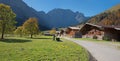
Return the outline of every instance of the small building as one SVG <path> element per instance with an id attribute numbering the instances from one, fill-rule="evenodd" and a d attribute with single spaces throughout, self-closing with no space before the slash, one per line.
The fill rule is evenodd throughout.
<path id="1" fill-rule="evenodd" d="M 96 25 L 88 23 L 86 23 L 80 30 L 81 34 L 82 32 L 82 37 L 89 38 L 95 38 L 100 40 L 104 40 L 102 39 L 106 40 L 119 41 L 120 41 L 120 27 L 118 26 L 106 26 Z"/>
<path id="2" fill-rule="evenodd" d="M 50 33 L 50 31 L 44 31 L 43 34 L 45 36 L 52 36 Z"/>
<path id="3" fill-rule="evenodd" d="M 68 27 L 66 30 L 66 34 L 70 37 L 77 38 L 81 38 L 82 36 L 79 30 L 81 29 L 78 27 Z"/>

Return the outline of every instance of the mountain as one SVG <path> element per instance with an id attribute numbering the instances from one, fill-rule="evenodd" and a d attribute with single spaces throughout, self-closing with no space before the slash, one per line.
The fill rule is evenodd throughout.
<path id="1" fill-rule="evenodd" d="M 0 0 L 0 3 L 3 3 L 8 5 L 11 6 L 12 10 L 17 14 L 17 19 L 19 23 L 17 24 L 23 24 L 21 23 L 25 21 L 24 20 L 28 19 L 30 17 L 37 17 L 38 19 L 38 15 L 36 14 L 37 12 L 32 8 L 28 6 L 27 7 L 27 3 L 26 5 L 22 0 L 13 0 L 15 1 L 11 0 Z"/>
<path id="2" fill-rule="evenodd" d="M 36 17 L 39 21 L 39 23 L 43 21 L 41 20 L 40 19 L 40 15 L 39 17 L 38 12 L 31 7 L 30 7 L 25 3 L 21 0 L 0 0 L 0 3 L 2 3 L 10 6 L 15 13 L 16 13 L 17 17 L 16 19 L 18 23 L 17 22 L 17 26 L 21 26 L 23 23 L 24 22 L 29 18 L 32 17 Z M 43 29 L 47 29 L 47 27 L 45 26 L 40 24 L 40 28 Z"/>
<path id="3" fill-rule="evenodd" d="M 46 13 L 43 11 L 39 11 L 39 12 L 34 9 L 33 8 L 28 6 L 25 2 L 22 1 L 24 0 L 0 0 L 0 3 L 3 3 L 8 5 L 11 6 L 12 10 L 16 13 L 17 17 L 16 19 L 18 23 L 17 26 L 19 26 L 23 24 L 23 22 L 26 22 L 24 21 L 31 17 L 35 17 L 40 21 L 38 21 L 40 25 L 40 29 L 48 29 L 62 27 L 66 27 L 72 25 L 76 25 L 84 21 L 85 19 L 86 21 L 86 18 L 83 14 L 78 12 L 74 12 L 68 9 L 54 9 L 50 11 L 47 13 Z"/>
<path id="4" fill-rule="evenodd" d="M 67 27 L 71 25 L 76 25 L 80 23 L 81 22 L 87 18 L 83 15 L 83 14 L 78 12 L 76 13 L 68 9 L 61 9 L 57 8 L 59 9 L 54 9 L 50 11 L 46 14 L 46 19 L 47 21 L 46 22 L 49 26 L 50 28 L 55 27 L 53 28 L 62 27 Z M 47 22 L 49 19 L 49 23 Z"/>
<path id="5" fill-rule="evenodd" d="M 82 23 L 86 22 L 89 18 L 90 17 L 85 17 L 83 13 L 75 12 L 74 12 L 69 9 L 62 9 L 58 8 L 54 9 L 45 14 L 45 13 L 41 15 L 46 16 L 42 18 L 44 18 L 44 23 L 46 23 L 50 29 L 51 28 L 64 27 L 72 26 Z M 48 20 L 49 20 L 49 21 L 48 22 Z"/>
<path id="6" fill-rule="evenodd" d="M 108 10 L 105 11 L 107 12 L 111 12 L 116 11 L 120 9 L 120 4 L 117 5 L 113 7 Z"/>
<path id="7" fill-rule="evenodd" d="M 93 17 L 88 21 L 90 23 L 104 26 L 120 26 L 120 4 L 116 6 L 115 6 L 108 10 L 107 10 L 104 12 Z"/>
<path id="8" fill-rule="evenodd" d="M 76 12 L 75 15 L 75 19 L 80 23 L 84 22 L 85 20 L 89 19 L 89 17 L 85 17 L 83 13 Z"/>

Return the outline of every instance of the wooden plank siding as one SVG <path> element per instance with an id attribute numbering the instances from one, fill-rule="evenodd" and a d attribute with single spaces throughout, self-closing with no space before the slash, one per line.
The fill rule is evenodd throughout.
<path id="1" fill-rule="evenodd" d="M 93 36 L 97 36 L 100 41 L 101 39 L 102 41 L 103 37 L 107 37 L 111 39 L 109 40 L 120 41 L 120 28 L 119 27 L 107 26 L 103 26 L 97 25 L 86 23 L 80 30 L 81 34 L 82 32 L 83 37 L 86 37 L 93 38 Z"/>

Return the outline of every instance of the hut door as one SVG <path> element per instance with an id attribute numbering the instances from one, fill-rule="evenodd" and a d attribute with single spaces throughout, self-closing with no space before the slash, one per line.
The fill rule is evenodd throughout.
<path id="1" fill-rule="evenodd" d="M 117 37 L 117 41 L 120 41 L 120 34 L 118 34 Z"/>

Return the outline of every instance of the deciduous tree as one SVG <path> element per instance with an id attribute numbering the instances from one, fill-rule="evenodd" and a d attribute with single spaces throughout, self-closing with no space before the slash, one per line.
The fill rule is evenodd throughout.
<path id="1" fill-rule="evenodd" d="M 10 32 L 14 27 L 16 22 L 15 19 L 16 15 L 15 14 L 12 10 L 10 6 L 4 4 L 0 4 L 0 29 L 1 35 L 1 39 L 4 39 L 4 36 L 5 32 Z"/>
<path id="2" fill-rule="evenodd" d="M 39 33 L 39 29 L 38 22 L 36 18 L 29 18 L 25 23 L 24 21 L 23 27 L 24 33 L 29 34 L 30 34 L 31 38 L 34 37 L 32 36 Z"/>
<path id="3" fill-rule="evenodd" d="M 14 32 L 16 34 L 20 35 L 21 38 L 23 34 L 23 28 L 24 27 L 20 26 L 18 27 L 17 28 Z"/>

